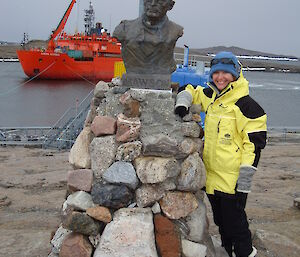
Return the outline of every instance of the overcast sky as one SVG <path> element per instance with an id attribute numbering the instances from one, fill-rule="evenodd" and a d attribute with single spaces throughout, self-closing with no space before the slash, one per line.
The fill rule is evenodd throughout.
<path id="1" fill-rule="evenodd" d="M 185 44 L 193 48 L 202 48 L 222 45 L 227 46 L 235 46 L 248 49 L 278 54 L 292 55 L 300 57 L 300 0 L 177 0 L 173 10 L 168 13 L 169 18 L 184 27 L 184 35 L 178 42 L 179 47 Z M 47 39 L 52 29 L 56 27 L 65 11 L 71 0 L 0 0 L 1 13 L 0 18 L 0 40 L 20 42 L 25 31 L 29 34 L 30 39 Z M 135 19 L 138 15 L 139 0 L 92 0 L 96 15 L 96 21 L 101 21 L 105 27 L 112 31 L 122 19 Z M 89 0 L 77 0 L 65 30 L 73 33 L 78 23 L 78 30 L 83 32 L 83 9 L 88 8 Z"/>

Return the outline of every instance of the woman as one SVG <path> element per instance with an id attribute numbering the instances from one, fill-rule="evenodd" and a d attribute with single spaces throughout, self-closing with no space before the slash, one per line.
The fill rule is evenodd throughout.
<path id="1" fill-rule="evenodd" d="M 240 64 L 236 56 L 229 52 L 220 52 L 211 60 L 211 69 L 209 75 L 209 88 L 199 86 L 195 88 L 191 85 L 187 85 L 185 89 L 178 94 L 174 112 L 182 117 L 187 114 L 191 104 L 201 105 L 201 109 L 206 113 L 205 123 L 203 160 L 205 165 L 207 174 L 206 187 L 206 192 L 213 210 L 214 221 L 219 228 L 223 247 L 231 257 L 234 252 L 237 257 L 254 257 L 258 251 L 252 246 L 251 234 L 245 210 L 247 195 L 250 191 L 252 178 L 257 168 L 261 150 L 266 146 L 266 115 L 263 109 L 249 95 L 248 81 L 243 76 Z"/>

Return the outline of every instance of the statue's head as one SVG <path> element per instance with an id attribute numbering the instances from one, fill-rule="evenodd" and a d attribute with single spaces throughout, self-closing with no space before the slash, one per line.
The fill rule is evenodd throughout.
<path id="1" fill-rule="evenodd" d="M 173 7 L 175 3 L 175 1 L 173 0 L 144 0 L 144 12 L 148 19 L 153 20 L 160 20 L 166 15 L 167 11 L 171 10 Z"/>

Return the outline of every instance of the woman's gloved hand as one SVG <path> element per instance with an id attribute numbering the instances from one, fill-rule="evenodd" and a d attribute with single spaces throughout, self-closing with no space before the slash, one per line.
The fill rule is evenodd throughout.
<path id="1" fill-rule="evenodd" d="M 188 114 L 189 111 L 188 108 L 187 108 L 184 106 L 177 106 L 175 109 L 175 114 L 179 115 L 181 118 Z"/>

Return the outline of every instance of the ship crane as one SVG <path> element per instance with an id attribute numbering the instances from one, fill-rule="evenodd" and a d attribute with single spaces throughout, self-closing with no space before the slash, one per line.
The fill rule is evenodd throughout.
<path id="1" fill-rule="evenodd" d="M 68 19 L 70 14 L 73 7 L 76 2 L 76 0 L 72 0 L 70 4 L 62 18 L 57 27 L 52 33 L 49 40 L 48 45 L 48 49 L 50 50 L 54 50 L 55 48 L 55 43 L 54 41 L 55 39 L 60 33 L 64 28 Z"/>

